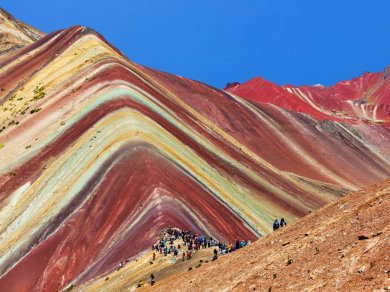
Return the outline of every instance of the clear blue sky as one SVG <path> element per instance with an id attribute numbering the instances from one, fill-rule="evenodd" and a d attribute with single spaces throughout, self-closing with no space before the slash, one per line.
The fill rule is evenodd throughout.
<path id="1" fill-rule="evenodd" d="M 198 80 L 221 88 L 229 81 L 246 81 L 258 75 L 279 84 L 294 84 L 299 85 L 320 83 L 328 86 L 340 80 L 349 79 L 366 71 L 374 72 L 383 70 L 390 62 L 390 0 L 384 0 L 325 0 L 263 0 L 201 0 L 195 1 L 173 0 L 66 0 L 2 0 L 0 5 L 21 20 L 40 29 L 46 33 L 77 24 L 91 27 L 103 34 L 111 43 L 117 47 L 131 60 L 150 67 Z"/>

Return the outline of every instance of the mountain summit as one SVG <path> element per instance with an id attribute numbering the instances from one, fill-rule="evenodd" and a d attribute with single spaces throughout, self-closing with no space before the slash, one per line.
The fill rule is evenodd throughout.
<path id="1" fill-rule="evenodd" d="M 43 37 L 46 34 L 16 19 L 4 9 L 0 8 L 0 62 L 5 59 L 16 53 L 20 49 L 28 45 L 29 45 Z"/>

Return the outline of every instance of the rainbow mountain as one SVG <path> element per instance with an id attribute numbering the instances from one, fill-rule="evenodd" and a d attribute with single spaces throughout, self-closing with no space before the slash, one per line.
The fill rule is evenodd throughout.
<path id="1" fill-rule="evenodd" d="M 122 258 L 132 258 L 149 249 L 156 240 L 160 230 L 169 225 L 206 234 L 225 241 L 241 238 L 254 240 L 269 233 L 275 218 L 283 217 L 292 221 L 352 191 L 380 181 L 390 176 L 390 133 L 385 102 L 389 100 L 389 90 L 379 91 L 387 97 L 368 100 L 373 103 L 379 102 L 380 114 L 371 119 L 361 119 L 352 109 L 325 103 L 327 91 L 323 89 L 314 103 L 299 94 L 307 95 L 303 90 L 266 83 L 258 88 L 250 88 L 249 97 L 236 86 L 220 90 L 197 81 L 155 70 L 133 63 L 95 31 L 85 27 L 75 26 L 45 35 L 41 33 L 31 42 L 13 46 L 12 52 L 0 60 L 0 286 L 12 291 L 40 290 L 47 291 L 62 289 L 72 283 L 80 284 L 114 269 Z M 0 34 L 7 30 L 8 38 L 16 39 L 26 32 L 1 11 Z M 288 97 L 282 105 L 281 93 L 300 102 L 299 108 L 289 107 Z M 390 83 L 382 71 L 378 82 Z M 347 100 L 349 96 L 332 95 L 333 99 Z"/>

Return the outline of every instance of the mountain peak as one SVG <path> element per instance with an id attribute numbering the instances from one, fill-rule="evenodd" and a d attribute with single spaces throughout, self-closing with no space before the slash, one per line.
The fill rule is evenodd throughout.
<path id="1" fill-rule="evenodd" d="M 8 12 L 2 8 L 0 8 L 0 61 L 5 59 L 11 56 L 17 51 L 22 48 L 42 38 L 45 34 L 37 29 L 22 22 L 18 20 Z"/>

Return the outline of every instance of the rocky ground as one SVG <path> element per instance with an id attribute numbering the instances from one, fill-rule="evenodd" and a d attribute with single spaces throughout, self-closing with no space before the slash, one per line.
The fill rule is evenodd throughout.
<path id="1" fill-rule="evenodd" d="M 73 287 L 69 286 L 69 290 L 84 291 L 124 291 L 136 289 L 137 285 L 140 280 L 144 281 L 145 287 L 150 286 L 150 274 L 154 274 L 155 278 L 160 280 L 185 271 L 198 269 L 212 260 L 214 247 L 209 247 L 211 248 L 202 249 L 192 254 L 192 258 L 189 260 L 182 260 L 182 253 L 180 252 L 176 260 L 172 260 L 174 256 L 171 254 L 166 257 L 162 254 L 157 253 L 154 262 L 152 259 L 152 251 L 146 253 L 133 260 L 126 262 L 124 267 L 101 277 L 98 279 L 94 279 L 80 286 Z M 175 241 L 175 245 L 182 244 L 181 240 Z"/>
<path id="2" fill-rule="evenodd" d="M 171 291 L 245 291 L 249 290 L 268 291 L 380 291 L 390 290 L 390 217 L 388 213 L 390 209 L 390 180 L 383 183 L 355 193 L 325 207 L 277 231 L 247 247 L 221 258 L 217 261 L 204 264 L 201 268 L 177 274 L 157 282 L 153 288 L 160 291 L 169 289 Z"/>

